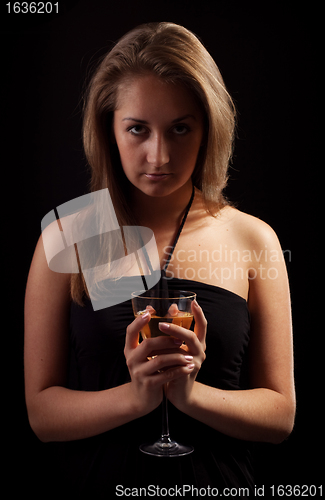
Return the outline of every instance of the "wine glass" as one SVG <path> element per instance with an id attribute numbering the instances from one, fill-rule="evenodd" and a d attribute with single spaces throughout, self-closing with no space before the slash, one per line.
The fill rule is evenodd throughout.
<path id="1" fill-rule="evenodd" d="M 196 293 L 179 290 L 159 290 L 151 289 L 151 290 L 135 292 L 132 293 L 132 304 L 134 313 L 136 317 L 149 311 L 151 315 L 150 321 L 142 328 L 141 333 L 143 339 L 165 335 L 159 328 L 159 322 L 169 322 L 183 327 L 189 329 L 193 320 L 193 316 L 191 304 L 196 297 Z M 162 415 L 162 427 L 161 436 L 154 444 L 144 444 L 140 445 L 140 449 L 143 453 L 154 456 L 165 457 L 178 457 L 188 455 L 194 451 L 193 446 L 180 444 L 171 439 L 169 432 L 167 389 L 167 384 L 165 384 L 163 390 Z"/>

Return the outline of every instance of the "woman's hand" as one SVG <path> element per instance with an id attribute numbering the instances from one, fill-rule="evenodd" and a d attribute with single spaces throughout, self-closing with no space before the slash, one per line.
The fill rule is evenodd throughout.
<path id="1" fill-rule="evenodd" d="M 197 375 L 205 358 L 207 321 L 201 308 L 195 300 L 192 304 L 192 310 L 195 321 L 194 333 L 191 331 L 171 323 L 160 323 L 159 327 L 161 331 L 175 337 L 186 344 L 181 346 L 186 352 L 188 356 L 192 356 L 191 365 L 195 364 L 191 372 L 170 381 L 168 385 L 167 396 L 170 401 L 180 410 L 190 403 L 191 392 Z"/>
<path id="2" fill-rule="evenodd" d="M 128 326 L 126 334 L 126 340 L 124 352 L 131 379 L 132 389 L 132 396 L 134 396 L 134 403 L 137 410 L 144 415 L 152 411 L 161 403 L 163 395 L 163 385 L 168 382 L 175 381 L 180 378 L 189 375 L 195 368 L 191 356 L 187 351 L 180 347 L 184 339 L 180 340 L 172 337 L 164 336 L 145 339 L 139 345 L 139 333 L 142 327 L 149 322 L 151 316 L 149 312 L 138 317 Z M 194 334 L 182 328 L 190 334 Z"/>

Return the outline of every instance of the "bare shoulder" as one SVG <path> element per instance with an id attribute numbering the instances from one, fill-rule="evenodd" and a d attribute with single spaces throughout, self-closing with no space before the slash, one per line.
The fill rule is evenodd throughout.
<path id="1" fill-rule="evenodd" d="M 251 314 L 255 317 L 266 314 L 268 310 L 282 318 L 286 317 L 286 324 L 290 325 L 290 299 L 289 286 L 285 260 L 279 240 L 273 228 L 263 221 L 257 218 L 230 207 L 224 215 L 228 218 L 229 227 L 237 239 L 237 247 L 241 249 L 240 255 L 243 262 L 247 262 L 247 272 L 249 283 L 249 298 L 248 302 Z"/>
<path id="2" fill-rule="evenodd" d="M 248 249 L 269 248 L 279 248 L 279 241 L 276 233 L 272 227 L 265 222 L 258 218 L 243 212 L 235 208 L 229 206 L 224 209 L 224 212 L 221 216 L 221 220 L 223 220 L 224 224 L 228 225 L 230 230 L 238 239 L 243 246 Z"/>
<path id="3" fill-rule="evenodd" d="M 56 272 L 52 270 L 49 264 L 51 262 L 48 255 L 46 254 L 44 242 L 44 234 L 41 234 L 37 243 L 29 271 L 26 293 L 26 302 L 32 306 L 35 304 L 36 296 L 39 301 L 53 301 L 56 294 L 56 291 L 61 298 L 63 289 L 68 292 L 70 287 L 71 273 L 60 272 Z M 48 235 L 55 239 L 50 227 Z"/>
<path id="4" fill-rule="evenodd" d="M 69 261 L 72 255 L 71 249 L 67 249 L 62 237 L 61 224 L 57 221 L 53 221 L 44 228 L 37 242 L 29 271 L 26 289 L 25 300 L 25 317 L 26 325 L 34 322 L 35 318 L 45 315 L 50 311 L 55 311 L 66 309 L 70 303 L 70 296 L 71 268 Z"/>

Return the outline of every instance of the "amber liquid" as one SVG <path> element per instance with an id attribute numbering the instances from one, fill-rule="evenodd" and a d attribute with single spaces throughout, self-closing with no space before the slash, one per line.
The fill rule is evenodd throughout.
<path id="1" fill-rule="evenodd" d="M 165 334 L 160 330 L 158 326 L 160 322 L 171 323 L 175 324 L 184 328 L 189 329 L 193 320 L 193 314 L 186 312 L 178 312 L 177 316 L 171 316 L 169 315 L 165 317 L 160 317 L 153 315 L 150 320 L 148 324 L 147 324 L 141 329 L 141 333 L 143 338 L 149 338 L 161 336 L 170 336 Z M 142 315 L 147 311 L 143 311 L 136 315 Z"/>

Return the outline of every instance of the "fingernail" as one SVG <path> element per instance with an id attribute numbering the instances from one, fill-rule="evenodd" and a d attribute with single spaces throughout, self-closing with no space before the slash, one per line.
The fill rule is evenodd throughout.
<path id="1" fill-rule="evenodd" d="M 179 339 L 175 338 L 173 338 L 173 341 L 176 345 L 181 346 L 183 343 L 183 341 Z"/>
<path id="2" fill-rule="evenodd" d="M 193 364 L 188 364 L 186 367 L 190 370 L 194 369 L 195 365 Z"/>
<path id="3" fill-rule="evenodd" d="M 200 307 L 196 299 L 193 301 L 193 303 L 195 306 L 195 307 L 199 308 Z"/>
<path id="4" fill-rule="evenodd" d="M 165 323 L 161 322 L 159 324 L 159 329 L 163 331 L 168 329 L 170 328 L 170 324 L 169 323 Z"/>
<path id="5" fill-rule="evenodd" d="M 189 355 L 187 355 L 183 357 L 188 361 L 189 361 L 193 360 L 193 356 Z"/>
<path id="6" fill-rule="evenodd" d="M 151 313 L 148 312 L 144 313 L 142 316 L 141 314 L 141 318 L 143 321 L 147 320 L 150 314 Z"/>

